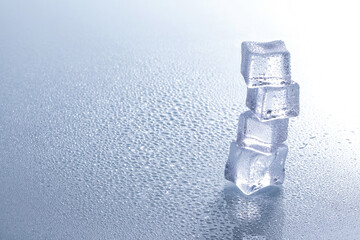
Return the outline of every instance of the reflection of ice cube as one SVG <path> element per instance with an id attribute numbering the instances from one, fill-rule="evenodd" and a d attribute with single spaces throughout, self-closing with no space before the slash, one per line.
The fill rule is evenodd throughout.
<path id="1" fill-rule="evenodd" d="M 231 142 L 229 157 L 225 169 L 225 178 L 230 181 L 236 184 L 236 185 L 244 194 L 249 195 L 267 186 L 277 186 L 283 183 L 285 175 L 284 170 L 284 165 L 288 150 L 286 145 L 282 144 L 268 155 L 264 154 L 241 147 L 236 144 L 236 142 Z"/>
<path id="2" fill-rule="evenodd" d="M 247 89 L 247 96 L 246 103 L 247 107 L 255 113 L 260 119 L 265 120 L 269 120 L 275 118 L 283 118 L 294 117 L 298 116 L 299 112 L 299 85 L 294 82 L 290 82 L 292 83 L 283 87 L 272 87 L 250 88 Z"/>
<path id="3" fill-rule="evenodd" d="M 287 50 L 283 41 L 274 41 L 270 42 L 266 42 L 262 43 L 256 42 L 242 42 L 242 55 L 241 72 L 248 86 L 248 87 L 271 86 L 282 86 L 286 84 L 290 83 L 291 79 L 290 66 L 290 54 Z"/>
<path id="4" fill-rule="evenodd" d="M 237 143 L 242 146 L 248 147 L 258 151 L 265 152 L 270 152 L 273 148 L 282 143 L 287 139 L 288 129 L 288 124 L 289 120 L 287 118 L 281 119 L 275 119 L 272 121 L 260 121 L 255 115 L 252 111 L 246 111 L 240 115 L 238 128 Z"/>

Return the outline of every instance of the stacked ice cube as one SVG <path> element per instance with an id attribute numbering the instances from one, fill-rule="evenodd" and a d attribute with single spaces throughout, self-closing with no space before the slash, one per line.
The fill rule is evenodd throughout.
<path id="1" fill-rule="evenodd" d="M 290 65 L 290 54 L 287 50 L 283 41 L 261 42 L 242 42 L 242 57 L 241 72 L 247 85 L 247 91 L 246 106 L 250 109 L 240 115 L 236 142 L 231 143 L 229 156 L 225 170 L 225 178 L 230 181 L 234 182 L 237 186 L 244 194 L 248 195 L 268 186 L 276 186 L 282 184 L 285 176 L 284 169 L 285 160 L 288 152 L 288 147 L 283 143 L 287 138 L 289 118 L 298 116 L 299 112 L 299 85 L 291 80 Z"/>

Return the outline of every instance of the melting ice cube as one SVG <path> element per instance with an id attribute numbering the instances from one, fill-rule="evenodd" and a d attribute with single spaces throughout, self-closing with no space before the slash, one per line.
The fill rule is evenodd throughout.
<path id="1" fill-rule="evenodd" d="M 248 87 L 273 86 L 282 86 L 290 83 L 291 79 L 290 64 L 290 54 L 287 50 L 283 41 L 274 41 L 270 42 L 242 42 L 242 55 L 241 72 L 245 80 Z"/>
<path id="2" fill-rule="evenodd" d="M 247 88 L 247 94 L 246 103 L 247 107 L 251 110 L 262 120 L 270 120 L 276 118 L 283 118 L 294 117 L 298 116 L 299 112 L 299 85 L 294 82 L 290 82 L 292 83 L 283 87 L 269 87 L 251 88 Z"/>
<path id="3" fill-rule="evenodd" d="M 287 118 L 281 119 L 275 119 L 272 121 L 261 121 L 253 112 L 249 110 L 241 114 L 239 118 L 237 141 L 238 145 L 247 147 L 262 152 L 267 153 L 269 152 L 287 139 L 288 131 L 288 125 L 289 121 Z"/>
<path id="4" fill-rule="evenodd" d="M 288 149 L 287 145 L 282 144 L 275 149 L 269 154 L 264 154 L 240 146 L 235 142 L 231 142 L 229 157 L 225 169 L 225 178 L 230 181 L 236 184 L 237 186 L 244 194 L 249 195 L 265 187 L 272 186 L 277 186 L 283 183 L 285 175 L 284 168 L 285 160 L 287 155 Z"/>

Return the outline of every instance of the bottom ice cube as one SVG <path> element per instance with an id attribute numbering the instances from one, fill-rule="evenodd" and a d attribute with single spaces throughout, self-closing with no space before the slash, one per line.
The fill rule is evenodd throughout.
<path id="1" fill-rule="evenodd" d="M 236 185 L 244 194 L 249 195 L 263 188 L 270 186 L 277 186 L 282 184 L 285 176 L 284 167 L 287 154 L 289 148 L 284 144 L 282 144 L 268 154 L 261 153 L 245 148 L 239 146 L 236 142 L 231 142 L 229 157 L 225 169 L 225 178 L 230 181 L 236 184 Z"/>

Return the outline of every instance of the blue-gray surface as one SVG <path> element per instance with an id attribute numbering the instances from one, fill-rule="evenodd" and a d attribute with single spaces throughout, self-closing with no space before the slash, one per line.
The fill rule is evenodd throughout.
<path id="1" fill-rule="evenodd" d="M 331 13 L 325 13 L 317 23 L 319 5 L 311 6 L 306 3 L 249 4 L 237 1 L 200 1 L 195 4 L 189 1 L 124 2 L 46 1 L 1 1 L 0 6 L 0 239 L 171 239 L 265 237 L 271 239 L 357 239 L 360 235 L 360 176 L 359 135 L 356 88 L 351 87 L 358 68 L 348 58 L 359 53 L 358 40 L 352 33 L 356 23 L 349 14 L 335 21 Z M 283 39 L 292 54 L 292 76 L 302 87 L 300 116 L 290 121 L 288 142 L 289 152 L 286 164 L 286 177 L 282 190 L 273 189 L 247 197 L 224 179 L 224 169 L 229 151 L 229 143 L 236 138 L 237 117 L 245 110 L 245 84 L 240 74 L 240 43 L 245 40 L 270 40 Z M 336 47 L 339 37 L 333 36 L 333 32 L 348 36 L 347 44 L 338 52 L 328 47 Z M 327 3 L 329 9 L 351 13 L 352 9 Z M 306 20 L 295 9 L 308 9 Z M 322 35 L 315 34 L 323 24 Z M 329 58 L 328 52 L 336 54 Z"/>

